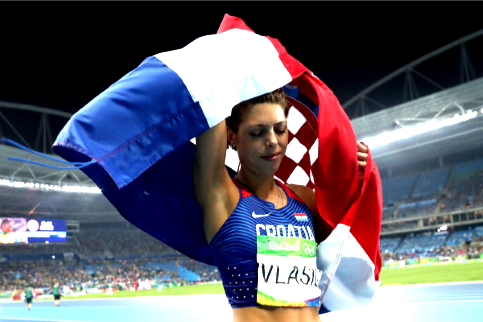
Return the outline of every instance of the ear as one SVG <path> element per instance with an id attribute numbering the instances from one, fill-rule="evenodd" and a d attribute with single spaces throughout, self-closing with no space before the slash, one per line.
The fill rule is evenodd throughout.
<path id="1" fill-rule="evenodd" d="M 237 139 L 236 135 L 231 128 L 227 126 L 227 141 L 228 145 L 232 147 L 235 151 L 236 149 Z"/>

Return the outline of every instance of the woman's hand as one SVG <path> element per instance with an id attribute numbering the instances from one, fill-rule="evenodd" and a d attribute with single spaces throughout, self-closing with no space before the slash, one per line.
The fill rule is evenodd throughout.
<path id="1" fill-rule="evenodd" d="M 366 143 L 357 142 L 357 150 L 358 170 L 358 175 L 359 181 L 363 180 L 364 177 L 365 169 L 367 163 L 368 153 L 368 149 L 365 144 Z"/>

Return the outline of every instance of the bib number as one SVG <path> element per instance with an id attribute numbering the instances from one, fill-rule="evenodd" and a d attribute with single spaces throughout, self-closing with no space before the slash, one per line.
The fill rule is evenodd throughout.
<path id="1" fill-rule="evenodd" d="M 279 306 L 294 306 L 298 307 L 315 306 L 319 306 L 321 292 L 318 287 L 318 283 L 322 273 L 316 266 L 316 242 L 302 238 L 294 237 L 260 236 L 260 234 L 257 238 L 258 285 L 257 288 L 257 303 L 262 305 Z"/>

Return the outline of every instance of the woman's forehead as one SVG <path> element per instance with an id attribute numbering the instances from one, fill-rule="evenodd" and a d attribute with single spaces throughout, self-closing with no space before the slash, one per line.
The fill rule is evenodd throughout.
<path id="1" fill-rule="evenodd" d="M 283 122 L 287 121 L 285 115 L 283 108 L 279 104 L 265 103 L 263 104 L 257 104 L 248 109 L 245 114 L 243 118 L 243 123 L 248 126 L 255 125 L 271 125 Z"/>

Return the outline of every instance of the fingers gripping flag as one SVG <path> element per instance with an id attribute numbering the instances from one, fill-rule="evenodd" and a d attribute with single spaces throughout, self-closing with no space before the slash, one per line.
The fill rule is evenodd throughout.
<path id="1" fill-rule="evenodd" d="M 360 186 L 357 179 L 356 137 L 348 118 L 332 92 L 304 66 L 289 54 L 277 39 L 256 34 L 239 18 L 225 15 L 217 34 L 198 38 L 184 48 L 148 57 L 137 67 L 92 100 L 72 117 L 58 136 L 53 147 L 54 151 L 68 161 L 77 162 L 96 161 L 82 169 L 98 186 L 106 197 L 126 220 L 168 245 L 193 259 L 215 265 L 204 235 L 201 210 L 195 196 L 192 181 L 192 168 L 196 149 L 191 140 L 229 116 L 233 106 L 240 102 L 284 87 L 288 93 L 295 87 L 300 97 L 305 97 L 316 106 L 316 114 L 292 95 L 289 117 L 289 142 L 286 155 L 276 175 L 282 182 L 306 185 L 315 190 L 318 212 L 314 225 L 319 243 L 318 252 L 319 264 L 324 272 L 320 285 L 324 295 L 322 311 L 342 309 L 367 303 L 372 297 L 380 269 L 379 239 L 382 202 L 380 179 L 376 166 L 370 156 L 365 172 L 364 183 Z M 235 166 L 228 164 L 227 169 L 233 176 Z"/>

